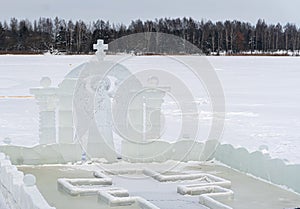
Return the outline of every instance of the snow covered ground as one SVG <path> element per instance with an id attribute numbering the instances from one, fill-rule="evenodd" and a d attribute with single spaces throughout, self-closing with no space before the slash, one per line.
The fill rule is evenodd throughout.
<path id="1" fill-rule="evenodd" d="M 245 147 L 251 151 L 258 150 L 261 145 L 268 145 L 271 156 L 286 159 L 293 163 L 300 163 L 300 110 L 299 106 L 300 100 L 300 59 L 296 57 L 207 57 L 215 68 L 223 86 L 226 98 L 226 107 L 227 111 L 225 128 L 222 139 L 223 142 Z M 24 56 L 5 55 L 0 57 L 0 143 L 2 144 L 5 137 L 11 138 L 13 144 L 30 146 L 38 143 L 38 109 L 33 98 L 25 98 L 17 96 L 30 96 L 28 88 L 39 86 L 40 77 L 48 76 L 52 79 L 52 83 L 55 87 L 72 68 L 88 60 L 91 56 L 42 56 L 38 55 Z M 167 110 L 173 105 L 169 103 L 165 107 L 169 120 L 173 122 L 171 128 L 177 126 L 176 120 L 172 120 L 179 112 Z M 143 62 L 157 63 L 156 57 L 136 57 Z M 193 84 L 191 80 L 187 74 L 177 69 L 178 76 Z M 198 102 L 205 104 L 208 98 L 204 96 L 199 98 Z M 206 129 L 205 121 L 210 121 L 205 118 L 206 110 L 204 110 L 202 124 Z"/>

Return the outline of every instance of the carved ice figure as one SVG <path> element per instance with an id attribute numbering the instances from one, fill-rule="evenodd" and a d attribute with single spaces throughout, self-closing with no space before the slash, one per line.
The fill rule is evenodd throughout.
<path id="1" fill-rule="evenodd" d="M 99 158 L 103 157 L 110 161 L 116 160 L 116 156 L 113 142 L 111 122 L 109 115 L 111 114 L 110 107 L 110 99 L 108 95 L 109 83 L 107 78 L 102 79 L 102 77 L 98 70 L 106 62 L 102 61 L 99 62 L 94 60 L 86 64 L 85 68 L 81 72 L 74 90 L 73 105 L 73 111 L 76 140 L 81 144 L 88 157 L 95 157 Z"/>
<path id="2" fill-rule="evenodd" d="M 112 117 L 111 102 L 111 98 L 108 91 L 110 87 L 111 86 L 110 81 L 107 77 L 103 82 L 100 82 L 100 86 L 96 92 L 95 105 L 95 118 L 97 126 L 98 129 L 101 134 L 106 142 L 110 147 L 114 147 L 113 142 L 112 127 Z"/>
<path id="3" fill-rule="evenodd" d="M 115 151 L 113 137 L 113 131 L 125 141 L 132 144 L 138 149 L 139 144 L 160 138 L 160 122 L 161 107 L 165 93 L 166 92 L 143 86 L 140 80 L 125 67 L 121 64 L 116 62 L 99 59 L 94 59 L 87 63 L 82 69 L 75 88 L 73 101 L 74 111 L 73 109 L 74 117 L 76 138 L 82 145 L 87 154 L 94 157 L 104 157 L 108 159 L 115 157 Z"/>
<path id="4" fill-rule="evenodd" d="M 81 147 L 82 151 L 79 160 L 83 154 L 90 158 L 104 158 L 111 162 L 117 159 L 114 145 L 113 132 L 123 138 L 122 147 L 129 145 L 137 154 L 137 158 L 143 158 L 143 153 L 139 153 L 140 147 L 149 148 L 148 144 L 156 140 L 160 140 L 162 120 L 161 113 L 161 107 L 164 101 L 163 99 L 167 91 L 181 92 L 185 88 L 180 88 L 176 83 L 175 87 L 170 87 L 168 82 L 160 83 L 159 77 L 155 77 L 158 72 L 154 70 L 148 71 L 144 71 L 134 74 L 122 64 L 124 60 L 132 58 L 129 56 L 113 56 L 106 59 L 104 50 L 108 48 L 102 41 L 98 41 L 94 48 L 98 50 L 95 56 L 89 61 L 77 67 L 67 74 L 61 84 L 56 88 L 49 87 L 49 81 L 45 80 L 43 88 L 36 88 L 31 90 L 39 102 L 41 119 L 40 130 L 40 144 L 46 144 L 58 142 L 61 145 L 75 145 L 73 149 Z M 191 127 L 183 127 L 181 136 L 190 131 Z M 178 101 L 184 105 L 187 97 L 181 95 L 183 101 Z M 159 75 L 163 78 L 167 76 L 161 72 Z M 187 108 L 189 112 L 193 112 L 193 108 Z M 56 140 L 56 129 L 58 133 L 58 140 Z M 57 152 L 63 152 L 64 148 L 63 149 Z"/>

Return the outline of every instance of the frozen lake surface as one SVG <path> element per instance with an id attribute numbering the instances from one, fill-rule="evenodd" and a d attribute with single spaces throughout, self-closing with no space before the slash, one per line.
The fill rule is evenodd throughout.
<path id="1" fill-rule="evenodd" d="M 215 68 L 223 87 L 226 100 L 226 119 L 222 142 L 230 143 L 237 147 L 242 146 L 251 151 L 258 150 L 261 145 L 268 145 L 271 156 L 286 159 L 293 163 L 300 163 L 300 79 L 300 58 L 294 57 L 208 57 L 208 59 Z M 53 86 L 57 86 L 68 72 L 76 66 L 90 59 L 91 56 L 20 56 L 6 55 L 0 57 L 0 143 L 3 143 L 4 137 L 10 137 L 13 144 L 31 146 L 38 142 L 38 108 L 33 98 L 24 96 L 30 96 L 29 88 L 39 86 L 40 77 L 49 76 L 52 80 Z M 164 109 L 169 126 L 165 137 L 171 137 L 168 133 L 174 131 L 179 124 L 176 118 L 179 112 L 173 107 L 171 102 L 166 102 Z M 201 113 L 200 125 L 204 131 L 209 123 L 209 113 L 205 106 L 208 100 L 207 96 L 200 94 L 197 96 Z M 175 69 L 176 75 L 184 80 L 197 92 L 198 86 L 185 70 Z M 150 66 L 161 62 L 162 57 L 136 57 L 135 60 Z M 128 66 L 135 64 L 128 62 Z"/>
<path id="2" fill-rule="evenodd" d="M 252 151 L 257 150 L 260 145 L 268 145 L 271 156 L 289 160 L 291 162 L 300 163 L 300 108 L 299 104 L 300 100 L 300 59 L 296 57 L 211 57 L 209 59 L 216 69 L 223 85 L 226 100 L 227 112 L 227 119 L 223 137 L 223 141 L 231 143 L 236 146 L 242 146 Z"/>

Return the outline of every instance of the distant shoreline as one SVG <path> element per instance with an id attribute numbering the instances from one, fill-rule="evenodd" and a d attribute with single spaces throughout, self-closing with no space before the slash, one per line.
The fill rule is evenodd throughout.
<path id="1" fill-rule="evenodd" d="M 103 40 L 105 44 L 116 43 L 115 41 L 127 36 L 136 35 L 140 37 L 140 41 L 134 40 L 134 45 L 128 48 L 120 45 L 116 49 L 129 52 L 133 51 L 137 53 L 156 50 L 155 52 L 176 52 L 181 53 L 177 50 L 168 50 L 168 41 L 164 43 L 159 34 L 166 34 L 171 35 L 183 41 L 179 45 L 183 47 L 183 52 L 192 53 L 185 47 L 189 46 L 198 50 L 206 55 L 239 56 L 296 56 L 300 55 L 300 30 L 299 26 L 293 23 L 279 24 L 268 24 L 264 19 L 258 19 L 256 24 L 252 24 L 248 22 L 236 20 L 225 20 L 221 21 L 201 20 L 194 19 L 190 17 L 176 18 L 162 18 L 151 20 L 143 21 L 139 19 L 132 21 L 129 25 L 119 24 L 115 24 L 99 19 L 91 22 L 67 20 L 57 17 L 55 19 L 42 17 L 36 20 L 31 21 L 24 19 L 11 18 L 10 22 L 0 21 L 0 54 L 41 54 L 47 52 L 54 54 L 94 54 L 93 44 L 99 39 Z M 141 46 L 143 42 L 152 45 Z"/>
<path id="2" fill-rule="evenodd" d="M 227 57 L 234 56 L 260 56 L 279 57 L 296 57 L 300 56 L 300 54 L 299 53 L 293 54 L 286 53 L 282 54 L 278 54 L 262 53 L 239 53 L 233 54 L 227 53 L 229 54 L 218 54 L 220 55 L 215 54 L 211 54 L 207 55 L 203 54 L 203 56 L 214 57 L 219 57 L 229 56 Z M 68 56 L 87 55 L 94 55 L 94 53 L 86 53 L 76 54 L 78 53 L 71 54 L 65 53 L 67 54 L 61 53 L 63 54 L 50 54 L 38 52 L 1 52 L 0 50 L 0 56 L 11 55 L 42 55 L 59 56 L 64 55 Z M 177 56 L 175 55 L 181 56 L 185 56 L 194 55 L 192 54 L 139 54 L 133 56 Z M 114 54 L 110 54 L 108 55 L 112 55 Z"/>

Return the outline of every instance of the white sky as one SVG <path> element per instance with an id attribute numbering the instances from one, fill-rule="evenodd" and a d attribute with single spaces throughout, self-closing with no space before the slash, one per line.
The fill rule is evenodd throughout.
<path id="1" fill-rule="evenodd" d="M 235 19 L 249 22 L 256 23 L 259 18 L 264 19 L 269 23 L 275 23 L 279 22 L 283 24 L 287 22 L 295 23 L 299 25 L 300 21 L 300 11 L 299 13 L 300 4 L 300 0 L 234 0 L 183 0 L 181 1 L 175 0 L 88 0 L 1 0 L 0 9 L 0 21 L 6 20 L 9 21 L 11 17 L 15 17 L 19 19 L 27 19 L 32 20 L 41 17 L 53 17 L 57 16 L 61 18 L 76 20 L 80 19 L 88 22 L 98 19 L 110 20 L 110 22 L 127 24 L 131 21 L 139 18 L 143 20 L 164 17 L 191 17 L 199 20 L 203 19 L 216 21 L 221 20 L 223 21 L 227 19 L 231 20 Z"/>

